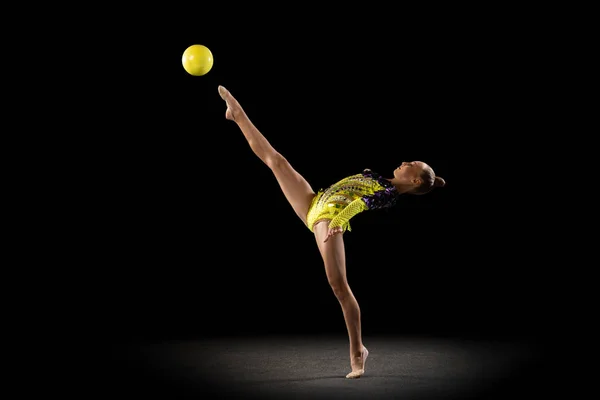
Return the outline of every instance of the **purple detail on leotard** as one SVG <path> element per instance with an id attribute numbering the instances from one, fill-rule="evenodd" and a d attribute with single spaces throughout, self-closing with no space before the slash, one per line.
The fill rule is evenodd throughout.
<path id="1" fill-rule="evenodd" d="M 362 172 L 363 176 L 376 180 L 379 184 L 386 189 L 377 192 L 372 195 L 366 195 L 362 198 L 369 209 L 380 209 L 389 208 L 395 205 L 398 198 L 399 194 L 395 186 L 388 180 L 384 178 L 379 174 L 368 169 L 366 169 Z"/>

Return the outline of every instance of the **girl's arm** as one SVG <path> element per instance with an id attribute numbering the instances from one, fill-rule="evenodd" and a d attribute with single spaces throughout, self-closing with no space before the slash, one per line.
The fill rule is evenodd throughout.
<path id="1" fill-rule="evenodd" d="M 351 230 L 349 224 L 350 219 L 356 215 L 368 209 L 367 205 L 362 198 L 360 198 L 353 201 L 347 206 L 335 217 L 330 221 L 329 228 L 332 229 L 337 228 L 341 228 L 343 233 L 347 230 Z"/>

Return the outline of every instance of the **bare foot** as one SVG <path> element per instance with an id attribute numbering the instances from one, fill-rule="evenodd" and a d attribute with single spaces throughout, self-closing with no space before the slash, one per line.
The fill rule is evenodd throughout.
<path id="1" fill-rule="evenodd" d="M 362 356 L 356 357 L 351 360 L 352 372 L 346 375 L 346 378 L 353 379 L 360 378 L 365 372 L 366 361 L 369 354 L 367 348 L 363 346 Z"/>
<path id="2" fill-rule="evenodd" d="M 223 100 L 225 100 L 227 107 L 226 113 L 225 115 L 226 119 L 230 120 L 235 121 L 237 116 L 241 114 L 243 111 L 240 105 L 237 101 L 225 87 L 219 85 L 218 90 L 219 94 Z"/>

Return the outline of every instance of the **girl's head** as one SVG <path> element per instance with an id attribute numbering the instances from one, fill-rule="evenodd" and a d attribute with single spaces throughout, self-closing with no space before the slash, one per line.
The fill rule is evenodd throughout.
<path id="1" fill-rule="evenodd" d="M 446 184 L 443 178 L 436 176 L 432 168 L 424 162 L 418 161 L 414 161 L 410 162 L 403 162 L 398 168 L 394 170 L 394 184 L 407 188 L 405 193 L 419 195 L 425 194 L 429 192 L 435 187 L 442 187 Z"/>

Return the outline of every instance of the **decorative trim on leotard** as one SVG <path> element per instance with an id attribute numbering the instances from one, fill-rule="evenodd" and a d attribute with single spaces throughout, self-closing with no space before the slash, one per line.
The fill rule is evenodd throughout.
<path id="1" fill-rule="evenodd" d="M 385 188 L 371 195 L 366 195 L 362 197 L 368 208 L 372 210 L 375 209 L 383 209 L 393 207 L 396 203 L 400 195 L 396 188 L 388 179 L 384 178 L 379 174 L 369 169 L 366 169 L 362 172 L 363 176 L 376 180 L 379 184 Z"/>

